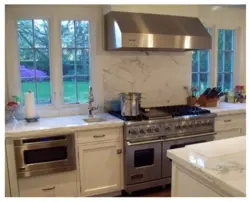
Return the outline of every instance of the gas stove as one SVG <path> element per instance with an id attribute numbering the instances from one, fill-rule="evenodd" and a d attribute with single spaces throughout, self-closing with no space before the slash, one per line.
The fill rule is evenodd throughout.
<path id="1" fill-rule="evenodd" d="M 185 105 L 175 105 L 177 106 L 172 106 L 148 108 L 141 108 L 139 116 L 133 117 L 123 117 L 120 112 L 109 112 L 113 115 L 125 121 L 123 131 L 124 129 L 124 174 L 125 184 L 124 188 L 126 192 L 130 192 L 151 187 L 163 185 L 171 183 L 171 161 L 168 159 L 166 154 L 167 150 L 177 148 L 183 147 L 187 145 L 210 141 L 214 140 L 214 123 L 216 114 L 212 113 L 208 110 L 193 106 L 192 107 Z"/>
<path id="2" fill-rule="evenodd" d="M 118 112 L 109 112 L 113 115 L 125 121 L 124 132 L 125 140 L 136 141 L 142 141 L 146 139 L 169 138 L 179 136 L 201 134 L 199 133 L 214 132 L 214 122 L 216 115 L 212 113 L 208 110 L 200 108 L 195 106 L 181 105 L 174 105 L 176 106 L 171 106 L 148 108 L 141 108 L 140 116 L 132 117 L 124 117 Z"/>

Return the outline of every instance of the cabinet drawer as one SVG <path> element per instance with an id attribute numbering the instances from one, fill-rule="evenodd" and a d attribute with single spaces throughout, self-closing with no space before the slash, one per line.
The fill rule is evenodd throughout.
<path id="1" fill-rule="evenodd" d="M 240 128 L 232 128 L 230 129 L 225 129 L 218 132 L 216 133 L 218 134 L 214 135 L 214 140 L 218 140 L 230 138 L 243 136 L 244 135 L 241 130 Z"/>
<path id="2" fill-rule="evenodd" d="M 120 140 L 118 139 L 122 137 L 121 136 L 122 128 L 117 128 L 113 129 L 104 129 L 100 130 L 86 131 L 87 132 L 83 131 L 77 133 L 77 143 L 86 143 L 102 141 L 111 140 Z"/>
<path id="3" fill-rule="evenodd" d="M 215 121 L 215 129 L 216 131 L 219 130 L 227 128 L 231 128 L 240 127 L 245 124 L 246 118 L 245 120 L 245 115 L 241 114 L 243 115 L 238 115 L 222 116 L 218 116 Z"/>
<path id="4" fill-rule="evenodd" d="M 77 195 L 77 186 L 76 175 L 76 171 L 71 171 L 73 172 L 65 172 L 52 174 L 48 175 L 33 177 L 26 178 L 22 178 L 18 179 L 19 193 L 20 197 L 76 197 Z"/>

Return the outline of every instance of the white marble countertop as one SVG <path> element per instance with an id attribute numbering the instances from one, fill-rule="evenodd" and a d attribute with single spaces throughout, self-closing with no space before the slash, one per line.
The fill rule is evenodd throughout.
<path id="1" fill-rule="evenodd" d="M 212 107 L 206 108 L 202 107 L 202 108 L 210 110 L 212 113 L 216 113 L 218 116 L 222 115 L 226 115 L 237 114 L 246 113 L 246 103 L 232 103 L 220 102 L 217 107 Z"/>
<path id="2" fill-rule="evenodd" d="M 182 165 L 185 168 L 193 172 L 206 181 L 212 183 L 214 187 L 228 193 L 233 196 L 246 196 L 246 141 L 245 136 L 241 136 L 243 137 L 238 137 L 204 143 L 186 146 L 184 148 L 168 150 L 167 155 L 168 157 L 178 164 Z"/>
<path id="3" fill-rule="evenodd" d="M 94 117 L 101 117 L 105 119 L 105 121 L 92 123 L 87 123 L 82 119 L 88 118 L 88 115 L 68 116 L 60 117 L 40 118 L 38 122 L 28 123 L 24 120 L 18 121 L 18 123 L 9 123 L 5 125 L 5 138 L 13 138 L 26 137 L 38 135 L 51 135 L 61 133 L 68 133 L 85 130 L 106 128 L 123 126 L 124 122 L 122 120 L 115 117 L 107 113 L 103 113 L 101 114 L 95 114 Z"/>
<path id="4" fill-rule="evenodd" d="M 67 133 L 82 130 L 105 128 L 116 126 L 121 126 L 125 123 L 123 121 L 107 113 L 103 113 L 101 114 L 97 114 L 94 116 L 99 116 L 103 117 L 107 120 L 102 122 L 87 123 L 82 120 L 88 116 L 86 115 L 70 116 L 60 117 L 40 118 L 39 122 L 33 123 L 28 123 L 24 120 L 18 122 L 17 124 L 9 123 L 5 125 L 5 138 L 12 138 L 25 137 L 43 134 L 49 135 L 55 133 Z M 219 104 L 219 107 L 209 108 L 205 108 L 218 115 L 226 115 L 235 114 L 246 113 L 246 104 L 236 103 L 238 104 L 224 103 L 223 102 Z"/>

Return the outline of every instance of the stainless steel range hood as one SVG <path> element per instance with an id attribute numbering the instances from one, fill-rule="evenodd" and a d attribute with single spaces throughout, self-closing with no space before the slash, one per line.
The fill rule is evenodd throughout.
<path id="1" fill-rule="evenodd" d="M 212 43 L 211 37 L 203 25 L 198 18 L 177 16 L 150 14 L 139 13 L 121 12 L 111 11 L 104 16 L 105 40 L 105 50 L 146 50 L 151 51 L 155 50 L 170 51 L 183 51 L 205 49 L 211 49 Z"/>

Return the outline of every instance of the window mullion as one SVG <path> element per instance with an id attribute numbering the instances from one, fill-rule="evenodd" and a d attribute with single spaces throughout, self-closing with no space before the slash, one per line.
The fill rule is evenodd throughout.
<path id="1" fill-rule="evenodd" d="M 200 51 L 198 51 L 197 54 L 197 58 L 198 64 L 197 62 L 198 66 L 198 72 L 197 76 L 198 82 L 198 86 L 200 89 Z"/>
<path id="2" fill-rule="evenodd" d="M 218 72 L 218 60 L 217 62 L 218 54 L 218 29 L 217 31 L 215 24 L 212 29 L 212 46 L 210 58 L 211 63 L 210 72 L 210 77 L 211 75 L 210 81 L 212 86 L 217 86 Z"/>
<path id="3" fill-rule="evenodd" d="M 225 75 L 225 30 L 223 30 L 223 39 L 222 43 L 223 41 L 222 52 L 222 83 L 223 89 L 224 91 L 225 82 L 224 84 L 225 80 L 225 77 L 224 79 Z"/>
<path id="4" fill-rule="evenodd" d="M 50 52 L 49 50 L 50 56 L 50 67 L 51 65 L 50 71 L 50 75 L 52 88 L 52 102 L 58 110 L 62 106 L 63 100 L 62 101 L 63 95 L 63 85 L 62 78 L 63 80 L 62 74 L 63 76 L 62 69 L 62 57 L 61 46 L 60 21 L 54 18 L 51 18 L 48 23 L 49 23 L 49 46 Z"/>
<path id="5" fill-rule="evenodd" d="M 37 83 L 36 68 L 36 64 L 35 49 L 35 44 L 34 29 L 34 20 L 32 20 L 32 37 L 33 41 L 32 45 L 33 55 L 33 61 L 34 67 L 35 77 L 34 81 L 35 85 L 35 92 L 36 104 L 38 104 L 38 94 Z"/>
<path id="6" fill-rule="evenodd" d="M 76 50 L 77 52 L 76 45 L 76 22 L 74 19 L 74 48 L 75 46 L 74 53 L 74 69 L 75 75 L 74 73 L 75 82 L 76 90 L 75 88 L 76 92 L 76 103 L 80 102 L 79 101 L 78 92 L 77 77 L 76 61 Z"/>

